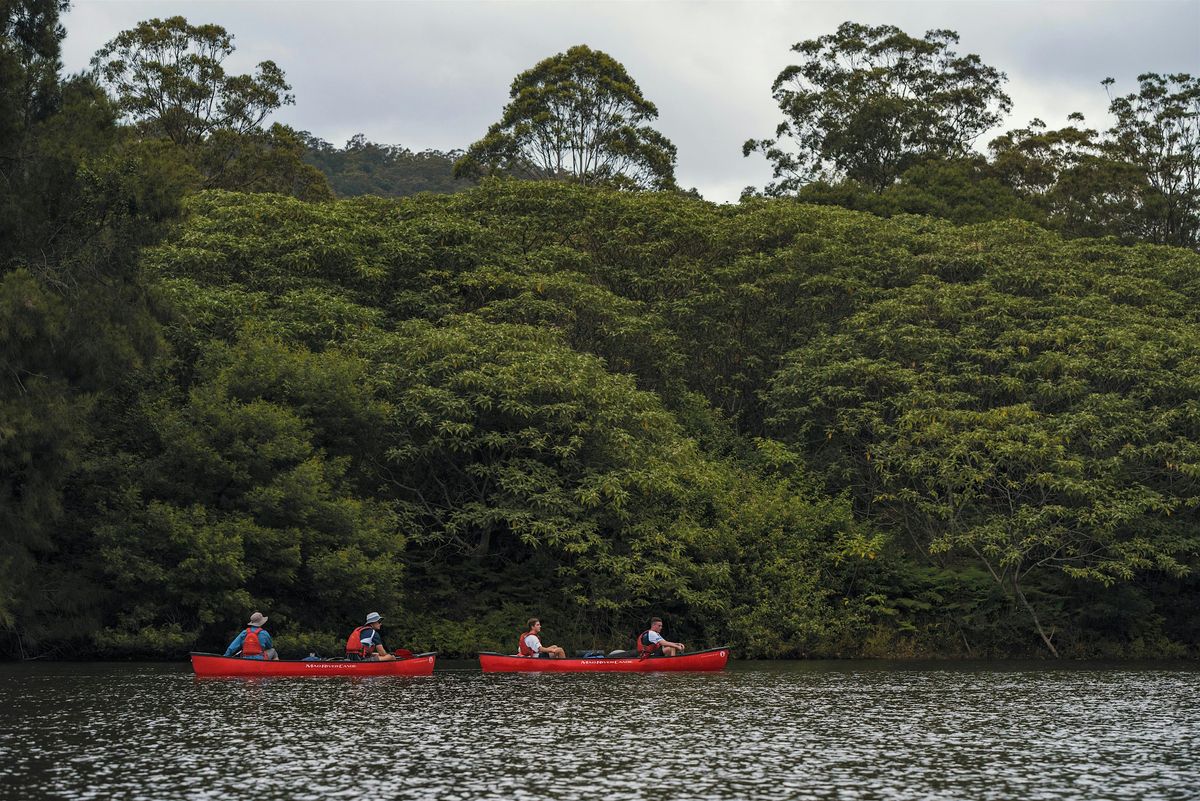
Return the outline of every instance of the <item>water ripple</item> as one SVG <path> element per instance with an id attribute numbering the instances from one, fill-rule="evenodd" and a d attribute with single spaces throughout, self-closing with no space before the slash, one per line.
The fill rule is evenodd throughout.
<path id="1" fill-rule="evenodd" d="M 126 799 L 357 798 L 538 801 L 593 798 L 741 801 L 782 798 L 909 801 L 1109 799 L 1199 799 L 1196 765 L 1200 755 L 1200 674 L 1194 666 L 1031 668 L 843 663 L 740 664 L 721 674 L 485 676 L 472 670 L 437 673 L 429 678 L 198 680 L 178 665 L 1 666 L 0 679 L 0 798 Z"/>

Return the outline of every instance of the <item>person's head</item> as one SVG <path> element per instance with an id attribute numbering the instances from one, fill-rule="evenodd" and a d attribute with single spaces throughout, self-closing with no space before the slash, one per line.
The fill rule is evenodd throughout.
<path id="1" fill-rule="evenodd" d="M 527 624 L 528 630 L 536 633 L 541 628 L 540 619 L 533 617 L 528 620 Z"/>
<path id="2" fill-rule="evenodd" d="M 381 615 L 377 612 L 370 612 L 366 619 L 366 625 L 377 630 L 381 627 Z"/>
<path id="3" fill-rule="evenodd" d="M 261 627 L 268 621 L 268 617 L 263 615 L 261 612 L 256 611 L 251 616 L 248 625 L 251 627 Z"/>
<path id="4" fill-rule="evenodd" d="M 650 622 L 650 629 L 657 633 L 661 632 L 663 626 L 663 622 L 661 618 L 653 617 Z"/>

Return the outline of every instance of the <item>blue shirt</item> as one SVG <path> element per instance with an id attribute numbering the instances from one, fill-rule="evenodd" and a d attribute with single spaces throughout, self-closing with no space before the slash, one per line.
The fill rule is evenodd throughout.
<path id="1" fill-rule="evenodd" d="M 234 656 L 236 652 L 240 650 L 246 637 L 247 629 L 243 629 L 235 639 L 230 643 L 223 656 Z M 268 632 L 264 629 L 257 629 L 259 641 L 264 652 L 273 647 L 272 640 Z M 246 656 L 242 658 L 257 659 L 264 659 L 263 655 Z"/>

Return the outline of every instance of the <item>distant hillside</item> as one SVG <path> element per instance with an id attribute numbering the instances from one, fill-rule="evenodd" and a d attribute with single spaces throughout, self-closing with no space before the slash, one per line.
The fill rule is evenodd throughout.
<path id="1" fill-rule="evenodd" d="M 462 155 L 456 150 L 446 152 L 431 150 L 415 152 L 405 147 L 368 142 L 363 134 L 357 134 L 340 149 L 317 137 L 304 133 L 306 148 L 305 161 L 324 173 L 330 185 L 339 197 L 371 195 L 390 197 L 402 197 L 424 192 L 448 194 L 464 190 L 474 185 L 475 181 L 453 178 L 453 163 Z"/>

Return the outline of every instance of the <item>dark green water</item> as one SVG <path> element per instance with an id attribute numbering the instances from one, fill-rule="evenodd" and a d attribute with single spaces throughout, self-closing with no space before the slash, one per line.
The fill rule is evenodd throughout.
<path id="1" fill-rule="evenodd" d="M 1200 673 L 1194 665 L 1069 665 L 857 663 L 737 663 L 721 674 L 483 676 L 472 663 L 446 663 L 431 678 L 197 680 L 186 665 L 131 664 L 0 665 L 0 798 L 126 799 L 313 798 L 461 799 L 914 799 L 1200 799 Z"/>

